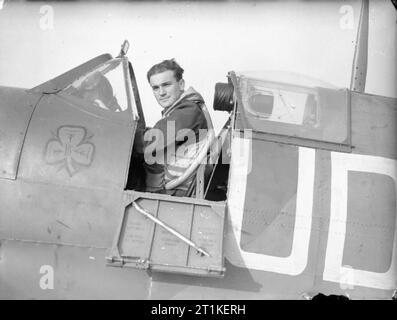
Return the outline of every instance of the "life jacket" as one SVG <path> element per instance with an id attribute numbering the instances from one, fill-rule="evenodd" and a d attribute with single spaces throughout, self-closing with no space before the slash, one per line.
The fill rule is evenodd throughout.
<path id="1" fill-rule="evenodd" d="M 167 160 L 164 167 L 164 179 L 165 185 L 169 182 L 179 177 L 189 168 L 200 152 L 206 145 L 206 139 L 207 132 L 205 136 L 196 135 L 196 141 L 198 142 L 192 143 L 186 142 L 177 146 L 174 153 L 170 153 L 167 150 Z M 163 115 L 164 118 L 177 110 L 180 105 L 180 102 L 185 101 L 194 101 L 200 108 L 207 122 L 207 128 L 212 128 L 212 123 L 202 97 L 192 88 L 189 88 Z M 194 178 L 194 173 L 192 173 L 190 177 L 174 189 L 181 190 L 183 194 L 187 191 Z"/>
<path id="2" fill-rule="evenodd" d="M 205 137 L 198 141 L 198 142 L 187 145 L 187 146 L 183 144 L 179 146 L 174 154 L 168 154 L 169 158 L 164 167 L 164 178 L 165 184 L 181 176 L 190 166 L 196 158 L 202 148 L 205 148 L 206 142 Z M 187 191 L 194 177 L 194 173 L 186 180 L 175 188 L 179 190 Z"/>

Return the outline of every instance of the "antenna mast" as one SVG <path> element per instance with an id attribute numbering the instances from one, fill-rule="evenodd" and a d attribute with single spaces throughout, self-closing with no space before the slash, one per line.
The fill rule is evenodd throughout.
<path id="1" fill-rule="evenodd" d="M 369 15 L 369 0 L 363 0 L 361 10 L 359 23 L 357 33 L 354 56 L 351 79 L 350 90 L 364 93 L 365 89 L 367 70 L 368 46 L 368 37 Z"/>

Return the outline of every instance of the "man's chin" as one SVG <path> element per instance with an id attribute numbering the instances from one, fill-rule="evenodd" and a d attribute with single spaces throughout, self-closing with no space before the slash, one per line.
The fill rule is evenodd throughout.
<path id="1" fill-rule="evenodd" d="M 166 108 L 167 108 L 172 105 L 171 103 L 167 102 L 161 102 L 159 103 L 161 107 Z"/>

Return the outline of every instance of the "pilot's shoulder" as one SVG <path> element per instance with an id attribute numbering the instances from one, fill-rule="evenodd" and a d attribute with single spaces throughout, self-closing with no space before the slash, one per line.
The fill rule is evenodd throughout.
<path id="1" fill-rule="evenodd" d="M 175 107 L 174 112 L 176 112 L 180 111 L 185 112 L 200 113 L 202 112 L 199 101 L 194 101 L 190 100 L 188 101 L 183 101 Z"/>

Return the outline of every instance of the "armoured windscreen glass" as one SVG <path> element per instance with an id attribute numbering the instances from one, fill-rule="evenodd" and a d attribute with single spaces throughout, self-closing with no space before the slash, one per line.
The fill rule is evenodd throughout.
<path id="1" fill-rule="evenodd" d="M 64 90 L 64 93 L 77 97 L 99 108 L 115 112 L 120 112 L 128 109 L 128 102 L 123 71 L 122 59 L 113 59 L 88 73 L 76 80 Z"/>

